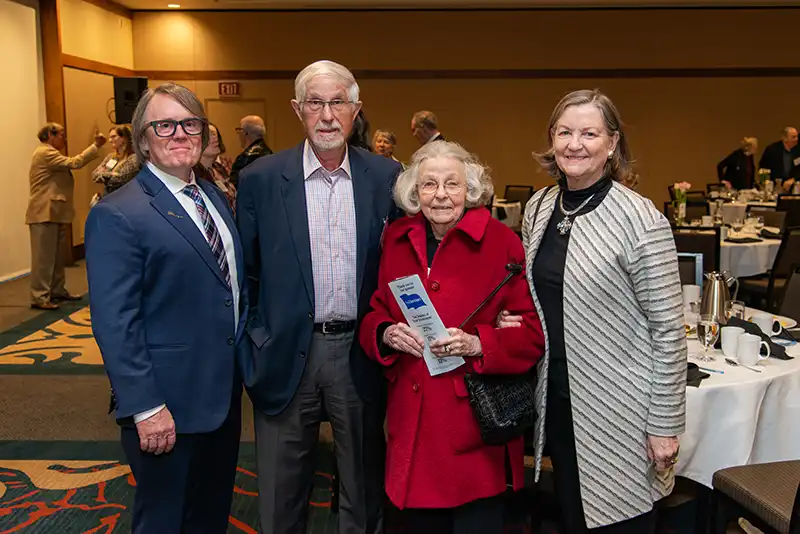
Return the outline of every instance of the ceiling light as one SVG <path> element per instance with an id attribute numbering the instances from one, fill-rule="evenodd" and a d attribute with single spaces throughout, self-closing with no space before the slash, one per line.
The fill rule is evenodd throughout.
<path id="1" fill-rule="evenodd" d="M 168 4 L 168 6 L 166 7 L 176 9 L 181 7 L 181 5 L 179 4 Z"/>

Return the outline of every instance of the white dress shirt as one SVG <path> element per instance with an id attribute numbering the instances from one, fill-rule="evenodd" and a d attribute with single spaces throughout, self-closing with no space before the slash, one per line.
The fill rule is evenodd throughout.
<path id="1" fill-rule="evenodd" d="M 239 310 L 239 289 L 237 268 L 234 243 L 232 234 L 218 210 L 199 184 L 198 189 L 205 204 L 208 212 L 216 226 L 222 240 L 230 272 L 230 277 L 233 300 L 234 326 L 238 328 Z M 193 172 L 188 183 L 163 171 L 148 161 L 146 166 L 155 176 L 159 178 L 180 204 L 195 224 L 205 240 L 206 235 L 202 220 L 193 199 L 182 192 L 188 185 L 197 184 Z M 134 415 L 135 423 L 148 419 L 163 409 L 166 405 L 161 405 L 152 409 Z"/>
<path id="2" fill-rule="evenodd" d="M 315 322 L 319 323 L 334 320 L 354 320 L 357 316 L 357 290 L 356 285 L 357 249 L 356 221 L 353 182 L 347 147 L 341 165 L 331 173 L 324 168 L 307 140 L 303 152 L 303 165 L 315 301 Z"/>

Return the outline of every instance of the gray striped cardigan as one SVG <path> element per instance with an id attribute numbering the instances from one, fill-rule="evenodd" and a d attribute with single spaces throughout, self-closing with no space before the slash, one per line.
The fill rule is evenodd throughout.
<path id="1" fill-rule="evenodd" d="M 686 346 L 681 291 L 674 240 L 669 223 L 652 202 L 616 182 L 597 209 L 574 219 L 564 269 L 564 334 L 582 500 L 587 527 L 594 528 L 619 522 L 652 510 L 653 502 L 670 493 L 674 484 L 673 471 L 657 474 L 647 455 L 646 435 L 677 436 L 685 431 Z M 554 210 L 559 188 L 554 187 L 546 194 L 535 223 L 531 228 L 533 213 L 544 190 L 538 192 L 527 204 L 523 224 L 528 279 L 539 316 L 545 320 L 530 273 L 543 235 Z M 535 430 L 536 480 L 540 475 L 546 410 L 549 343 L 545 324 L 546 351 L 538 366 L 536 397 L 538 418 Z"/>

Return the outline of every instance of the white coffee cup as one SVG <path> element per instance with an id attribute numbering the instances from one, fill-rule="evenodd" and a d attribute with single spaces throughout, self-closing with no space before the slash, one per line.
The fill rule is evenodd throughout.
<path id="1" fill-rule="evenodd" d="M 728 326 L 721 327 L 721 339 L 722 337 L 721 345 L 724 355 L 733 358 L 737 358 L 738 340 L 739 337 L 745 333 L 744 329 L 740 327 Z"/>
<path id="2" fill-rule="evenodd" d="M 694 302 L 700 303 L 700 296 L 701 290 L 700 286 L 696 285 L 687 284 L 682 286 L 683 304 L 685 309 L 689 307 L 689 303 Z"/>
<path id="3" fill-rule="evenodd" d="M 751 334 L 741 334 L 738 338 L 737 357 L 739 364 L 748 365 L 752 366 L 763 360 L 769 358 L 771 352 L 768 344 L 758 336 Z M 762 344 L 766 349 L 766 355 L 762 356 L 760 352 Z"/>
<path id="4" fill-rule="evenodd" d="M 751 321 L 760 327 L 763 333 L 769 336 L 778 336 L 782 331 L 782 327 L 772 314 L 760 312 L 752 316 Z"/>
<path id="5" fill-rule="evenodd" d="M 702 223 L 701 223 L 703 227 L 709 227 L 713 226 L 713 217 L 710 215 L 706 215 L 701 218 Z"/>

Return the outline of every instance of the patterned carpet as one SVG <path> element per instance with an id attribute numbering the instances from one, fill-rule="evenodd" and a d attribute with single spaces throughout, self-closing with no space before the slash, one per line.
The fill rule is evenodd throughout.
<path id="1" fill-rule="evenodd" d="M 108 411 L 108 383 L 103 371 L 101 356 L 92 336 L 88 303 L 84 300 L 62 306 L 61 310 L 41 314 L 0 333 L 0 434 L 0 534 L 21 533 L 105 534 L 130 532 L 130 514 L 135 484 L 118 443 L 118 430 Z M 241 451 L 228 533 L 258 533 L 256 478 L 251 407 L 245 398 Z M 311 498 L 309 530 L 311 534 L 334 533 L 336 517 L 331 510 L 333 460 L 328 444 L 321 443 L 317 452 L 317 473 Z M 558 532 L 546 518 L 558 509 L 545 493 L 534 496 L 526 492 L 510 498 L 506 534 L 531 533 L 529 514 L 536 504 L 534 515 L 544 521 L 534 530 L 545 533 Z M 696 502 L 686 501 L 663 510 L 659 534 L 692 533 Z M 391 534 L 403 532 L 402 516 L 390 508 L 387 512 L 387 531 Z"/>

